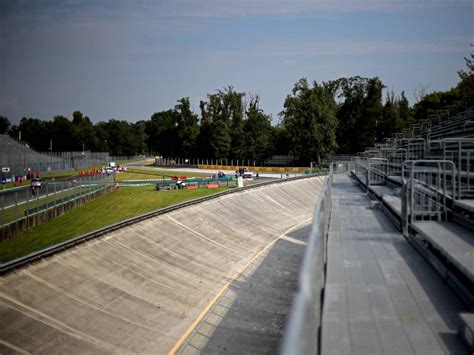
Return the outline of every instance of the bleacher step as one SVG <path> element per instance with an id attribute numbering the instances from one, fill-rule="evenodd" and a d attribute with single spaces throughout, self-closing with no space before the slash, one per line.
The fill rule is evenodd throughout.
<path id="1" fill-rule="evenodd" d="M 474 334 L 473 336 L 474 330 L 474 313 L 461 313 L 460 316 L 462 322 L 462 326 L 459 333 L 461 337 L 464 341 L 468 347 L 470 352 L 474 354 Z"/>
<path id="2" fill-rule="evenodd" d="M 455 206 L 468 211 L 472 213 L 474 213 L 474 199 L 468 199 L 464 200 L 459 200 L 455 201 Z"/>
<path id="3" fill-rule="evenodd" d="M 420 221 L 413 224 L 413 229 L 426 240 L 443 255 L 454 265 L 472 282 L 474 281 L 474 233 L 467 229 L 451 222 Z"/>

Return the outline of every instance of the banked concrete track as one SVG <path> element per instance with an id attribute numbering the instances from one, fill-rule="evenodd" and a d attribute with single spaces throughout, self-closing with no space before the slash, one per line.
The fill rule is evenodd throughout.
<path id="1" fill-rule="evenodd" d="M 181 339 L 194 321 L 231 280 L 260 253 L 277 239 L 303 225 L 307 227 L 323 182 L 322 176 L 272 185 L 227 195 L 149 219 L 113 232 L 3 276 L 0 280 L 0 353 L 32 352 L 37 353 L 166 353 Z"/>

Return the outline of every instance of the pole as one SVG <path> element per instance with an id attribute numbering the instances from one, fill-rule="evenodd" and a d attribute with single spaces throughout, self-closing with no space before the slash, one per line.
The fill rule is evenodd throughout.
<path id="1" fill-rule="evenodd" d="M 49 147 L 50 153 L 50 171 L 52 171 L 53 170 L 52 163 L 53 165 L 52 160 L 52 137 L 50 140 L 50 149 Z"/>

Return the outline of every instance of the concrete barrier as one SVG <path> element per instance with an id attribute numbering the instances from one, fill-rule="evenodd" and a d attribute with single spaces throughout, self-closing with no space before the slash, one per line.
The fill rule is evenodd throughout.
<path id="1" fill-rule="evenodd" d="M 323 182 L 323 177 L 313 177 L 251 188 L 228 194 L 152 217 L 94 238 L 71 249 L 23 268 L 18 272 L 5 274 L 0 281 L 0 313 L 3 326 L 0 336 L 3 345 L 32 352 L 40 350 L 51 353 L 80 352 L 87 353 L 108 352 L 131 353 L 167 353 L 206 305 L 230 278 L 264 248 L 290 228 L 310 218 Z"/>

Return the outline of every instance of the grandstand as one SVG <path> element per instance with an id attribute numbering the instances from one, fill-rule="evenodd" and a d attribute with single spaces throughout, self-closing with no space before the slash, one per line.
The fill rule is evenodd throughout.
<path id="1" fill-rule="evenodd" d="M 413 125 L 401 134 L 361 153 L 355 160 L 356 167 L 353 173 L 372 196 L 379 198 L 385 209 L 402 230 L 405 236 L 418 245 L 423 251 L 433 254 L 433 262 L 441 272 L 451 274 L 450 278 L 457 289 L 461 291 L 469 302 L 474 306 L 474 259 L 472 254 L 474 250 L 474 222 L 472 217 L 474 209 L 474 109 L 471 107 L 451 117 L 447 111 L 442 111 L 435 115 L 430 115 L 428 120 L 423 122 L 429 128 L 419 131 L 420 125 Z M 445 120 L 441 122 L 444 113 Z"/>
<path id="2" fill-rule="evenodd" d="M 474 107 L 451 116 L 448 111 L 441 111 L 418 124 L 414 125 L 384 142 L 368 149 L 355 158 L 355 167 L 352 174 L 372 198 L 376 200 L 408 241 L 417 249 L 442 277 L 443 281 L 456 292 L 471 311 L 474 307 Z"/>
<path id="3" fill-rule="evenodd" d="M 318 202 L 299 282 L 299 292 L 295 299 L 284 340 L 283 354 L 350 354 L 451 353 L 456 354 L 473 353 L 474 303 L 474 108 L 459 110 L 459 106 L 438 112 L 353 157 L 337 156 L 332 159 L 331 172 L 326 190 Z"/>

